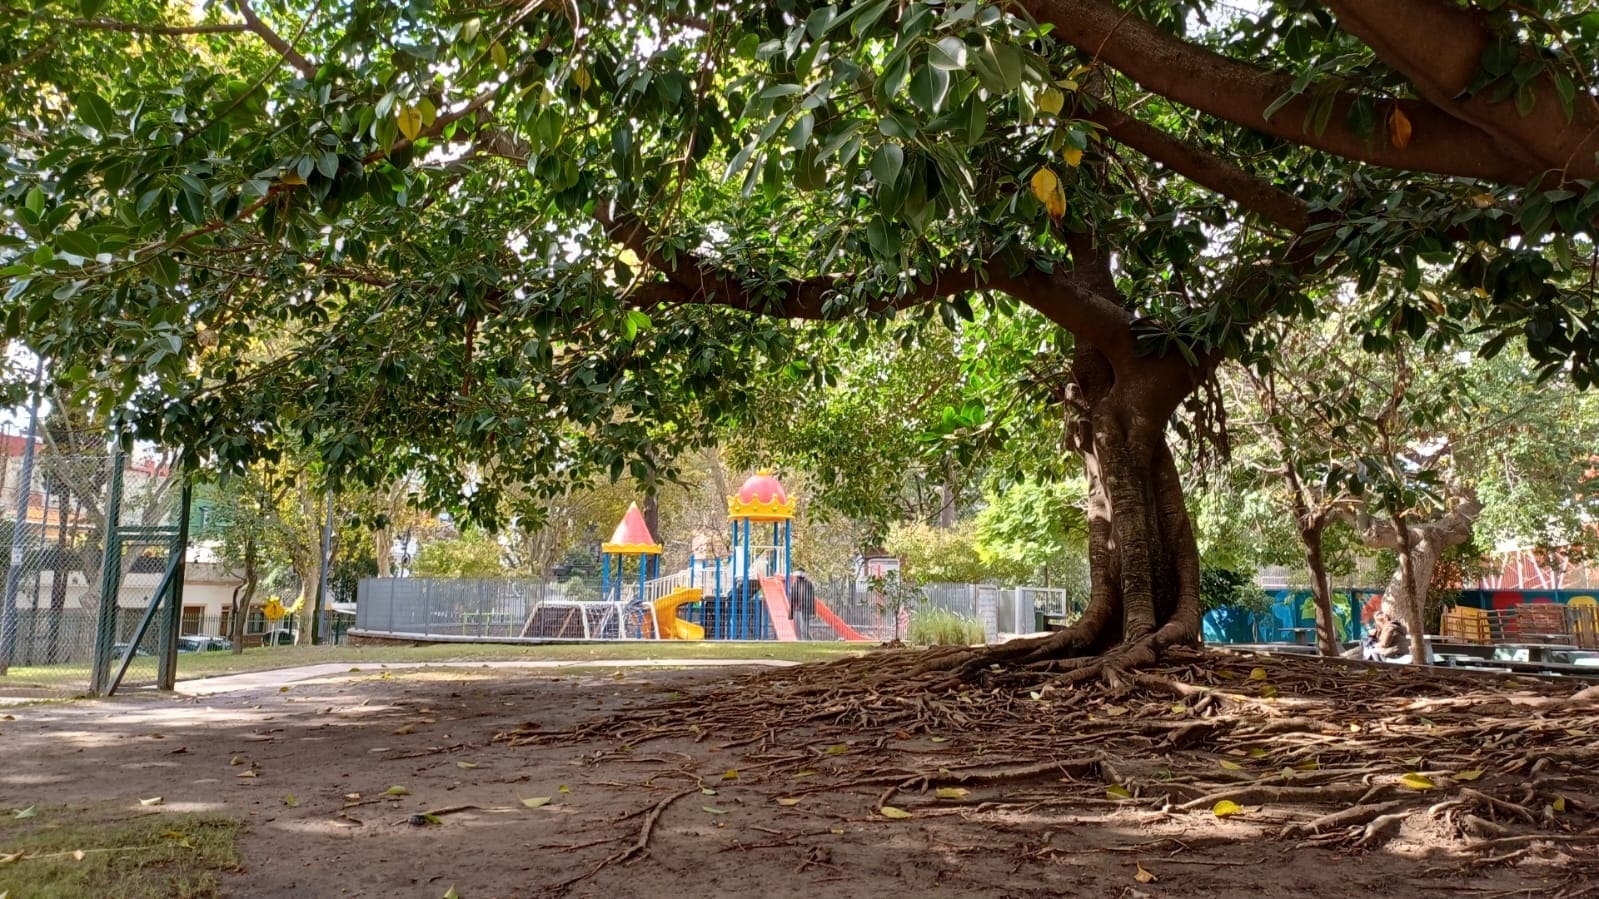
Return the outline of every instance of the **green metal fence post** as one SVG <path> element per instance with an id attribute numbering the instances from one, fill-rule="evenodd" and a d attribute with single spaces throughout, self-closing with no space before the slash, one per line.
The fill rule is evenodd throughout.
<path id="1" fill-rule="evenodd" d="M 90 693 L 103 696 L 109 682 L 111 661 L 116 630 L 117 599 L 120 591 L 121 543 L 119 520 L 123 489 L 123 454 L 120 429 L 114 429 L 114 446 L 111 459 L 112 469 L 105 513 L 102 577 Z"/>
<path id="2" fill-rule="evenodd" d="M 173 574 L 165 600 L 168 604 L 160 651 L 158 673 L 158 690 L 171 690 L 175 687 L 178 641 L 181 630 L 187 547 L 190 527 L 190 509 L 192 502 L 192 482 L 185 473 L 181 493 L 178 526 L 170 551 L 177 554 L 173 567 Z"/>

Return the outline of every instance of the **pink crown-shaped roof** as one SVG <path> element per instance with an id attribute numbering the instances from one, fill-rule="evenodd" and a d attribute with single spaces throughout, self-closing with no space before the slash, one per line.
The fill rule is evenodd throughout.
<path id="1" fill-rule="evenodd" d="M 657 554 L 662 553 L 662 548 L 654 539 L 636 503 L 632 503 L 613 533 L 609 541 L 602 545 L 603 551 L 610 553 L 634 553 Z"/>
<path id="2" fill-rule="evenodd" d="M 735 496 L 729 497 L 729 513 L 731 518 L 747 518 L 759 521 L 774 521 L 792 518 L 796 502 L 789 499 L 783 487 L 770 471 L 762 470 L 745 481 Z"/>

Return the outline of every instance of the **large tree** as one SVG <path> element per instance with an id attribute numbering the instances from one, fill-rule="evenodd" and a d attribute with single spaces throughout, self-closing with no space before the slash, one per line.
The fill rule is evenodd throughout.
<path id="1" fill-rule="evenodd" d="M 1057 330 L 1045 350 L 1070 377 L 1060 410 L 1088 475 L 1092 602 L 1079 624 L 1050 638 L 997 649 L 1002 659 L 1042 664 L 1122 646 L 1116 664 L 1139 662 L 1199 631 L 1198 556 L 1167 428 L 1199 442 L 1218 430 L 1214 367 L 1265 340 L 1252 326 L 1266 317 L 1320 314 L 1316 279 L 1351 275 L 1366 290 L 1388 269 L 1413 289 L 1425 264 L 1449 267 L 1451 290 L 1433 302 L 1395 291 L 1369 341 L 1475 312 L 1498 339 L 1524 332 L 1536 363 L 1592 378 L 1591 281 L 1573 258 L 1593 253 L 1587 230 L 1599 206 L 1598 18 L 1568 0 L 1281 0 L 1244 11 L 1213 0 L 775 3 L 737 9 L 699 0 L 551 4 L 226 2 L 198 22 L 149 0 L 7 8 L 0 30 L 6 217 L 7 336 L 25 338 L 104 405 L 126 407 L 141 433 L 232 466 L 250 461 L 273 431 L 291 431 L 318 449 L 330 475 L 380 481 L 415 470 L 433 501 L 492 518 L 509 483 L 557 484 L 599 470 L 651 482 L 673 476 L 670 460 L 744 405 L 748 373 L 793 364 L 797 322 L 826 319 L 860 331 L 891 315 L 954 325 L 979 303 L 997 315 L 1039 315 Z"/>

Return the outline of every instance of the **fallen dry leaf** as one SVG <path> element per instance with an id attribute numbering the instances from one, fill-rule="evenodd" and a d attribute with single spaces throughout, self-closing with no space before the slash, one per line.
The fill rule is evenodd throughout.
<path id="1" fill-rule="evenodd" d="M 1224 818 L 1240 814 L 1245 811 L 1243 807 L 1234 801 L 1228 800 L 1220 800 L 1212 808 L 1213 815 L 1218 818 Z"/>
<path id="2" fill-rule="evenodd" d="M 1432 779 L 1424 775 L 1417 772 L 1412 772 L 1404 775 L 1399 778 L 1399 782 L 1403 785 L 1412 789 L 1422 791 L 1435 788 L 1436 785 Z"/>
<path id="3" fill-rule="evenodd" d="M 908 819 L 914 817 L 911 813 L 899 808 L 891 806 L 883 806 L 879 808 L 879 814 L 886 818 L 895 819 Z"/>

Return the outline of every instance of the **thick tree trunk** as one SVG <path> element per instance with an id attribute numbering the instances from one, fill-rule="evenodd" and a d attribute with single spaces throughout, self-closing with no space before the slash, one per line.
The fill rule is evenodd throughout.
<path id="1" fill-rule="evenodd" d="M 1100 656 L 1114 669 L 1152 661 L 1163 647 L 1197 642 L 1200 630 L 1199 554 L 1175 462 L 1165 440 L 1165 424 L 1176 402 L 1153 388 L 1161 382 L 1139 370 L 1114 373 L 1108 360 L 1094 348 L 1080 342 L 1074 362 L 1074 384 L 1068 398 L 1078 413 L 1069 442 L 1082 458 L 1089 486 L 1088 498 L 1090 601 L 1082 616 L 1066 629 L 1045 637 L 1012 641 L 992 650 L 985 659 L 1091 672 L 1096 669 L 1085 657 Z"/>
<path id="2" fill-rule="evenodd" d="M 1316 612 L 1316 628 L 1318 648 L 1323 655 L 1332 656 L 1339 654 L 1336 620 L 1332 605 L 1330 583 L 1326 568 L 1323 541 L 1325 523 L 1317 522 L 1300 529 L 1300 536 L 1306 551 L 1306 562 L 1311 577 L 1312 597 Z"/>

